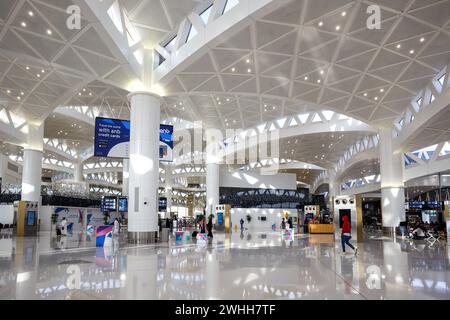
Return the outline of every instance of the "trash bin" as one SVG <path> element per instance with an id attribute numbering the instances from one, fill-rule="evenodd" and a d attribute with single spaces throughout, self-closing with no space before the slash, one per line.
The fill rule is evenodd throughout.
<path id="1" fill-rule="evenodd" d="M 161 242 L 168 242 L 169 240 L 169 233 L 170 229 L 168 228 L 162 228 L 161 235 Z"/>

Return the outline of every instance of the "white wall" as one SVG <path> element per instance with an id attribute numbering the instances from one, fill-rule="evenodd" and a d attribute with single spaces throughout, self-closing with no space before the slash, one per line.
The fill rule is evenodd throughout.
<path id="1" fill-rule="evenodd" d="M 231 173 L 224 169 L 220 169 L 220 187 L 252 188 L 269 189 L 278 189 L 297 190 L 296 174 L 284 173 L 278 173 L 275 175 L 261 175 L 256 172 L 237 172 Z"/>
<path id="2" fill-rule="evenodd" d="M 7 156 L 1 155 L 0 156 L 0 177 L 2 177 L 2 183 L 5 184 L 21 184 L 21 176 L 22 166 L 10 160 Z M 8 169 L 8 163 L 14 164 L 14 165 L 18 167 L 18 172 L 15 172 Z"/>
<path id="3" fill-rule="evenodd" d="M 272 224 L 276 224 L 277 230 L 280 230 L 280 225 L 285 212 L 288 212 L 290 216 L 297 216 L 297 209 L 272 209 L 250 208 L 232 208 L 231 211 L 231 217 L 232 227 L 234 231 L 234 225 L 238 225 L 238 228 L 240 228 L 240 223 L 241 217 L 244 221 L 244 227 L 249 229 L 251 231 L 269 232 L 272 231 Z M 266 216 L 268 220 L 262 221 L 257 219 L 262 216 Z M 249 224 L 246 217 L 249 213 L 252 219 Z"/>
<path id="4" fill-rule="evenodd" d="M 5 224 L 13 224 L 14 214 L 14 206 L 12 205 L 0 205 L 0 223 Z"/>

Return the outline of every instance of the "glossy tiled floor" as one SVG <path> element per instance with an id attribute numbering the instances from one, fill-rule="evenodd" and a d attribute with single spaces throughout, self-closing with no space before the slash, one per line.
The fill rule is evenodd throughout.
<path id="1" fill-rule="evenodd" d="M 5 234 L 0 235 L 0 299 L 450 299 L 450 248 L 445 241 L 431 246 L 423 242 L 405 242 L 400 239 L 395 241 L 372 237 L 359 245 L 360 254 L 356 257 L 350 255 L 341 257 L 339 243 L 334 241 L 333 236 L 298 236 L 292 241 L 286 241 L 277 233 L 254 233 L 245 232 L 230 235 L 216 234 L 213 241 L 207 245 L 190 241 L 144 246 L 128 245 L 124 239 L 116 239 L 112 248 L 95 248 L 95 240 L 83 234 L 70 236 L 61 240 L 44 233 L 36 238 L 17 239 Z"/>

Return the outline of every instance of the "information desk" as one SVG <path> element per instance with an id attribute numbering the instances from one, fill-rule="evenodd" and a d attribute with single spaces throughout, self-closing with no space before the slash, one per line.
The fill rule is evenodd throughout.
<path id="1" fill-rule="evenodd" d="M 332 224 L 309 224 L 309 233 L 312 234 L 334 234 L 334 225 Z"/>

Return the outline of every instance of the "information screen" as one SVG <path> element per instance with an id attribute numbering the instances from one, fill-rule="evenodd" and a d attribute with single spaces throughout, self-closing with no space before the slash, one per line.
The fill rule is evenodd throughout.
<path id="1" fill-rule="evenodd" d="M 36 212 L 34 211 L 28 211 L 27 214 L 27 226 L 35 226 L 36 224 Z"/>
<path id="2" fill-rule="evenodd" d="M 97 157 L 124 158 L 129 158 L 130 140 L 130 121 L 126 120 L 116 119 L 97 117 L 95 127 L 95 136 L 94 155 Z M 173 139 L 174 127 L 169 125 L 160 125 L 159 161 L 173 162 Z"/>
<path id="3" fill-rule="evenodd" d="M 162 197 L 160 198 L 159 199 L 159 212 L 166 212 L 167 210 L 167 198 L 163 197 Z"/>
<path id="4" fill-rule="evenodd" d="M 128 212 L 128 198 L 126 197 L 119 197 L 119 212 Z"/>
<path id="5" fill-rule="evenodd" d="M 117 211 L 117 197 L 115 196 L 104 196 L 102 197 L 101 206 L 101 210 L 104 212 L 110 212 Z"/>

